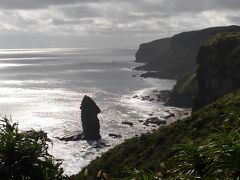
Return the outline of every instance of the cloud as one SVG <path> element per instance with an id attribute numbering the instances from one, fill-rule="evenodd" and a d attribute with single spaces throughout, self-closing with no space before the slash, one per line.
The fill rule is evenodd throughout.
<path id="1" fill-rule="evenodd" d="M 0 8 L 5 9 L 28 9 L 26 10 L 33 9 L 40 9 L 47 8 L 51 6 L 68 5 L 80 4 L 89 3 L 96 3 L 105 2 L 108 0 L 0 0 Z"/>
<path id="2" fill-rule="evenodd" d="M 240 1 L 238 0 L 197 0 L 199 1 L 193 0 L 146 0 L 141 2 L 138 7 L 141 7 L 141 11 L 152 12 L 158 12 L 156 11 L 171 13 L 175 14 L 181 12 L 192 12 L 196 13 L 205 11 L 222 10 L 239 10 L 240 8 Z"/>
<path id="3" fill-rule="evenodd" d="M 101 9 L 103 5 L 93 4 L 78 4 L 80 5 L 68 6 L 63 6 L 58 8 L 59 13 L 63 13 L 66 18 L 77 18 L 75 19 L 84 18 L 89 18 L 102 16 L 103 12 Z"/>
<path id="4" fill-rule="evenodd" d="M 224 25 L 239 24 L 240 1 L 238 0 L 153 0 L 0 0 L 0 38 L 5 39 L 7 35 L 10 42 L 13 38 L 23 41 L 29 36 L 28 44 L 31 41 L 37 43 L 52 39 L 54 45 L 54 38 L 57 46 L 61 42 L 65 42 L 77 44 L 76 41 L 83 42 L 87 45 L 86 41 L 93 42 L 92 38 L 103 40 L 103 43 L 114 40 L 125 39 L 126 42 L 120 40 L 119 44 L 133 44 L 132 40 L 137 42 L 174 35 L 179 32 L 204 28 L 211 26 L 219 26 Z M 106 46 L 112 46 L 112 44 L 106 44 Z M 104 42 L 104 38 L 109 40 Z"/>

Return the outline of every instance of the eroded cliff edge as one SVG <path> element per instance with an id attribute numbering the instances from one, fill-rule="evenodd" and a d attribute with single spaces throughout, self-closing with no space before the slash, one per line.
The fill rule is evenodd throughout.
<path id="1" fill-rule="evenodd" d="M 141 76 L 146 77 L 154 77 L 163 78 L 180 79 L 184 76 L 188 75 L 189 73 L 194 72 L 197 66 L 196 57 L 200 46 L 216 34 L 220 32 L 240 32 L 240 26 L 224 26 L 222 27 L 216 27 L 204 29 L 196 31 L 185 32 L 177 34 L 169 38 L 165 38 L 146 43 L 140 45 L 138 50 L 135 55 L 136 59 L 136 62 L 146 63 L 145 65 L 135 68 L 138 70 L 155 71 L 157 72 L 149 72 Z"/>
<path id="2" fill-rule="evenodd" d="M 193 109 L 198 109 L 205 105 L 210 103 L 223 96 L 235 90 L 240 88 L 240 32 L 236 33 L 219 33 L 207 43 L 201 46 L 197 58 L 198 66 L 196 74 L 197 86 L 198 90 L 197 91 L 196 96 L 193 101 Z"/>

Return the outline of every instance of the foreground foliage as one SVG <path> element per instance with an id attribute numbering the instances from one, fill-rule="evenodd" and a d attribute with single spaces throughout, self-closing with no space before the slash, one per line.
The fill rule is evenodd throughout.
<path id="1" fill-rule="evenodd" d="M 233 131 L 231 132 L 222 132 L 218 135 L 209 137 L 203 144 L 198 144 L 191 142 L 186 144 L 180 145 L 176 148 L 176 155 L 169 160 L 174 162 L 175 164 L 170 171 L 169 176 L 176 179 L 240 179 L 240 135 L 238 131 Z"/>
<path id="2" fill-rule="evenodd" d="M 24 132 L 20 132 L 16 123 L 11 124 L 7 118 L 2 118 L 0 121 L 1 122 L 0 129 L 0 179 L 5 180 L 25 180 L 29 179 L 34 180 L 59 180 L 67 178 L 63 174 L 63 170 L 64 169 L 60 168 L 61 162 L 54 163 L 54 158 L 48 153 L 48 146 L 47 141 L 49 141 L 47 134 L 42 131 L 37 132 L 33 130 Z"/>

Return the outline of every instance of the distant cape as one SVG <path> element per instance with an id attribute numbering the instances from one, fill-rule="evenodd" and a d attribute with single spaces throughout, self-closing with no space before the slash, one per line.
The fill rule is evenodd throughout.
<path id="1" fill-rule="evenodd" d="M 184 76 L 194 71 L 197 66 L 196 57 L 200 46 L 217 33 L 222 32 L 240 32 L 240 26 L 232 25 L 234 26 L 229 26 L 215 27 L 194 31 L 180 33 L 168 38 L 159 39 L 151 42 L 145 43 L 140 45 L 138 50 L 135 56 L 136 58 L 136 62 L 146 63 L 145 65 L 135 68 L 138 70 L 156 71 L 141 75 L 144 77 L 154 77 L 174 79 L 179 79 Z"/>

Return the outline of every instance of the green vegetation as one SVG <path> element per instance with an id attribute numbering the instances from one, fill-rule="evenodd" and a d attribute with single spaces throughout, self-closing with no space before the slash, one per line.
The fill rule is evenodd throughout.
<path id="1" fill-rule="evenodd" d="M 197 86 L 196 75 L 195 73 L 189 73 L 177 81 L 177 84 L 176 84 L 171 92 L 169 102 L 168 100 L 167 105 L 181 107 L 192 107 L 192 99 L 194 95 L 197 90 Z"/>
<path id="2" fill-rule="evenodd" d="M 24 132 L 20 132 L 16 123 L 11 124 L 7 118 L 2 118 L 0 121 L 1 122 L 0 127 L 0 179 L 5 180 L 29 180 L 27 179 L 35 180 L 61 180 L 66 178 L 63 174 L 63 170 L 60 166 L 61 162 L 55 163 L 53 157 L 47 152 L 48 148 L 48 141 L 47 134 L 42 131 L 37 132 L 33 130 Z"/>
<path id="3" fill-rule="evenodd" d="M 237 129 L 229 131 L 223 131 L 216 134 L 210 136 L 204 140 L 197 142 L 191 142 L 181 145 L 176 148 L 176 155 L 170 159 L 174 165 L 170 170 L 169 177 L 176 179 L 240 179 L 240 135 Z"/>
<path id="4" fill-rule="evenodd" d="M 223 33 L 218 33 L 205 44 L 208 46 L 214 46 L 222 42 L 225 43 L 227 42 L 225 41 L 229 41 L 239 43 L 240 41 L 240 32 L 231 33 L 227 32 L 221 32 Z"/>
<path id="5" fill-rule="evenodd" d="M 171 179 L 183 177 L 188 177 L 193 179 L 197 177 L 218 177 L 223 174 L 230 179 L 235 179 L 239 174 L 239 164 L 235 164 L 239 162 L 240 151 L 239 153 L 239 140 L 240 110 L 240 89 L 193 113 L 192 116 L 183 120 L 179 120 L 168 126 L 159 128 L 156 132 L 145 134 L 140 137 L 127 140 L 122 144 L 117 146 L 106 153 L 99 158 L 93 161 L 78 175 L 71 177 L 73 179 L 79 179 L 80 176 L 87 168 L 88 172 L 88 179 L 94 179 L 99 170 L 108 173 L 110 177 L 127 178 L 129 174 L 125 172 L 131 170 L 134 172 L 136 168 L 141 172 L 148 172 L 157 173 L 161 175 L 163 179 L 171 177 Z"/>
<path id="6" fill-rule="evenodd" d="M 194 88 L 195 78 L 195 73 L 193 74 L 192 75 L 187 77 L 185 81 L 184 81 L 180 84 L 177 86 L 176 87 L 176 91 L 180 93 L 185 93 L 183 92 L 188 91 Z"/>

